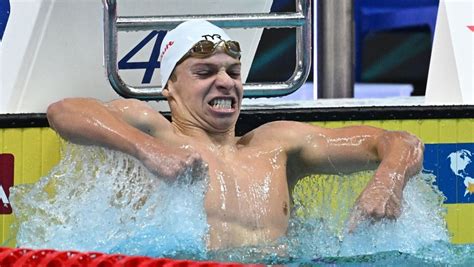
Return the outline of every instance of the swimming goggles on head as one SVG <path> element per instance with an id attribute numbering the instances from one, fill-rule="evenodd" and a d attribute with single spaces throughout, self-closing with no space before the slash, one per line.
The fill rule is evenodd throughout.
<path id="1" fill-rule="evenodd" d="M 217 48 L 221 47 L 224 49 L 225 53 L 232 57 L 236 59 L 240 59 L 241 55 L 241 51 L 239 43 L 236 41 L 227 40 L 222 40 L 220 35 L 216 34 L 212 35 L 206 35 L 202 36 L 205 40 L 198 41 L 181 59 L 179 62 L 183 62 L 186 58 L 191 57 L 204 58 L 208 57 L 212 55 L 216 52 Z M 216 43 L 208 39 L 218 39 Z"/>

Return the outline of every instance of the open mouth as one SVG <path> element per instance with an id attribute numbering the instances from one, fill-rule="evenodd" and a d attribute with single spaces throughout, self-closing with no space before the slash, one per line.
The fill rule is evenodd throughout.
<path id="1" fill-rule="evenodd" d="M 214 110 L 218 111 L 222 111 L 227 112 L 234 111 L 235 107 L 235 100 L 232 98 L 214 98 L 208 103 L 211 107 Z"/>

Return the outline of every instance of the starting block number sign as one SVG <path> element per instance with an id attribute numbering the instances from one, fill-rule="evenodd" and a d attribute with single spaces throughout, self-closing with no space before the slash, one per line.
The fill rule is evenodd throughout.
<path id="1" fill-rule="evenodd" d="M 160 85 L 160 81 L 159 70 L 161 65 L 159 60 L 160 48 L 167 31 L 160 31 L 154 30 L 150 32 L 119 32 L 118 39 L 118 67 L 120 75 L 126 83 L 136 86 L 145 86 L 149 85 L 153 86 Z"/>
<path id="2" fill-rule="evenodd" d="M 156 69 L 160 68 L 160 62 L 158 61 L 160 49 L 161 44 L 166 33 L 165 31 L 153 31 L 150 33 L 126 54 L 118 63 L 119 70 L 144 70 L 143 77 L 140 84 L 150 84 Z M 138 54 L 145 47 L 149 47 L 151 43 L 152 50 L 149 53 L 149 57 L 147 61 L 133 61 L 134 56 Z"/>

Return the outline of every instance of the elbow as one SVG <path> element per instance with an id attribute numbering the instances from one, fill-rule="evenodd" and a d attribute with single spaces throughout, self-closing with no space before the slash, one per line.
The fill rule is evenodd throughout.
<path id="1" fill-rule="evenodd" d="M 423 153 L 424 149 L 424 145 L 422 141 L 416 136 L 408 132 L 404 131 L 385 131 L 385 133 L 383 136 L 383 143 L 385 143 L 385 148 L 387 144 L 388 145 L 393 148 L 393 147 L 406 148 L 419 151 Z"/>
<path id="2" fill-rule="evenodd" d="M 424 151 L 424 143 L 416 136 L 407 132 L 403 131 L 402 132 L 398 132 L 398 133 L 404 144 L 406 148 L 413 152 L 414 153 L 418 154 L 423 155 Z"/>
<path id="3" fill-rule="evenodd" d="M 405 133 L 405 141 L 407 145 L 409 153 L 408 154 L 408 158 L 412 161 L 413 165 L 413 166 L 411 170 L 409 170 L 409 175 L 414 175 L 418 173 L 422 170 L 423 165 L 424 153 L 424 148 L 425 150 L 424 144 L 419 138 L 414 135 L 407 133 Z"/>
<path id="4" fill-rule="evenodd" d="M 51 128 L 58 130 L 62 125 L 66 123 L 73 118 L 72 114 L 77 113 L 79 108 L 85 104 L 81 99 L 67 98 L 54 103 L 53 103 L 48 106 L 46 114 L 48 122 Z"/>
<path id="5" fill-rule="evenodd" d="M 63 114 L 64 114 L 65 104 L 64 105 L 65 100 L 60 100 L 60 101 L 53 103 L 48 106 L 46 114 L 48 122 L 51 128 L 55 129 L 56 128 L 55 126 L 60 119 L 62 113 Z"/>
<path id="6" fill-rule="evenodd" d="M 424 143 L 416 136 L 410 133 L 403 131 L 387 131 L 385 136 L 385 140 L 389 143 L 390 151 L 396 152 L 398 155 L 399 161 L 404 163 L 401 165 L 405 165 L 407 174 L 410 176 L 412 176 L 418 173 L 422 170 L 424 153 Z"/>

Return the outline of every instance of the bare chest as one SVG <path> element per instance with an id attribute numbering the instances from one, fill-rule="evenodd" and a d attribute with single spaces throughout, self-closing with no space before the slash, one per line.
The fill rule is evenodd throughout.
<path id="1" fill-rule="evenodd" d="M 285 224 L 289 213 L 289 196 L 286 175 L 286 157 L 280 148 L 271 149 L 244 149 L 223 155 L 218 153 L 201 153 L 209 165 L 209 184 L 205 203 L 208 217 L 218 219 L 222 221 L 237 222 L 251 228 L 265 227 L 271 224 Z"/>

